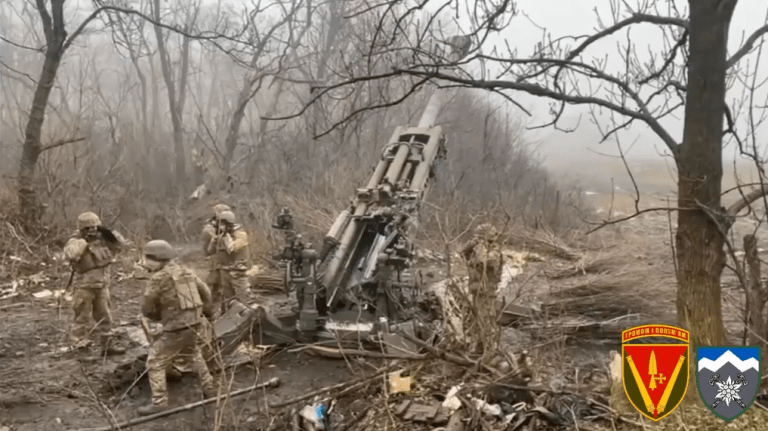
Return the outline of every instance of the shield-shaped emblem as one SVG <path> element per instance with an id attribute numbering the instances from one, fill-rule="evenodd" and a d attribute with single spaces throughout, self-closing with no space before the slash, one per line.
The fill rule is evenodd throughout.
<path id="1" fill-rule="evenodd" d="M 658 421 L 667 416 L 679 406 L 687 391 L 689 380 L 689 332 L 681 328 L 665 325 L 642 325 L 622 331 L 622 383 L 626 394 L 631 404 L 644 416 L 654 421 Z M 647 343 L 649 336 L 659 343 Z"/>
<path id="2" fill-rule="evenodd" d="M 716 416 L 728 422 L 733 420 L 745 412 L 755 402 L 758 392 L 761 378 L 760 365 L 760 346 L 696 346 L 696 380 L 700 396 L 706 405 Z"/>

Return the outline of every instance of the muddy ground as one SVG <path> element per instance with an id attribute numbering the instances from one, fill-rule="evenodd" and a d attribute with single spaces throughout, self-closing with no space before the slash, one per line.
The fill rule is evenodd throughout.
<path id="1" fill-rule="evenodd" d="M 581 235 L 569 238 L 568 247 L 579 252 L 580 260 L 564 259 L 554 246 L 511 239 L 506 247 L 512 252 L 530 251 L 537 257 L 520 261 L 510 283 L 500 291 L 509 301 L 538 309 L 543 317 L 517 322 L 517 328 L 506 330 L 503 339 L 510 351 L 528 350 L 534 360 L 534 383 L 556 386 L 577 385 L 599 393 L 608 385 L 607 368 L 610 350 L 620 350 L 619 336 L 621 329 L 643 323 L 674 323 L 675 285 L 669 240 L 669 224 L 666 216 L 649 215 L 607 228 L 587 237 Z M 110 377 L 120 357 L 100 357 L 94 352 L 66 352 L 72 304 L 65 299 L 60 310 L 55 296 L 36 298 L 33 294 L 63 288 L 67 281 L 64 272 L 29 261 L 19 274 L 25 282 L 17 286 L 18 295 L 0 301 L 0 365 L 0 431 L 91 429 L 137 417 L 136 407 L 150 402 L 150 391 L 145 379 L 132 387 L 117 385 Z M 382 359 L 329 359 L 283 350 L 237 367 L 232 374 L 232 391 L 278 376 L 282 385 L 234 399 L 224 406 L 210 405 L 130 428 L 134 430 L 205 430 L 218 429 L 247 430 L 289 429 L 287 411 L 310 404 L 312 399 L 281 408 L 265 408 L 265 403 L 278 403 L 373 371 L 384 365 Z M 130 276 L 130 257 L 117 269 L 112 293 L 113 313 L 117 328 L 137 328 L 140 287 Z M 724 310 L 731 339 L 737 340 L 741 333 L 741 310 L 744 298 L 727 275 L 724 280 Z M 187 375 L 169 383 L 171 404 L 177 406 L 202 399 L 195 376 Z M 430 285 L 436 285 L 447 276 L 447 261 L 439 252 L 424 252 L 417 263 Z M 341 423 L 360 409 L 364 399 L 341 398 L 335 408 Z M 290 308 L 292 304 L 282 293 L 260 294 L 274 308 Z M 184 259 L 204 275 L 202 257 L 190 252 Z M 452 275 L 461 277 L 461 266 L 454 263 Z M 371 429 L 370 425 L 357 425 L 349 429 Z M 3 280 L 6 293 L 12 280 Z M 398 429 L 409 429 L 405 423 L 399 423 Z M 376 429 L 396 429 L 388 424 Z M 764 238 L 759 245 L 768 250 Z"/>

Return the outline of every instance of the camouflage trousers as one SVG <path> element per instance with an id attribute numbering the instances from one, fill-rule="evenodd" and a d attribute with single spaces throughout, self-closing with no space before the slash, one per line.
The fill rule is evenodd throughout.
<path id="1" fill-rule="evenodd" d="M 205 281 L 211 287 L 212 301 L 217 308 L 217 313 L 224 314 L 228 308 L 226 305 L 229 300 L 236 299 L 245 304 L 247 297 L 247 293 L 249 286 L 249 281 L 245 270 L 213 269 Z"/>
<path id="2" fill-rule="evenodd" d="M 189 346 L 184 349 L 177 361 L 185 367 L 189 366 L 190 361 L 193 356 L 195 347 L 198 346 L 201 352 L 203 359 L 206 363 L 210 372 L 214 374 L 218 373 L 223 370 L 222 360 L 217 343 L 215 341 L 215 336 L 212 323 L 205 319 L 200 325 L 198 331 L 198 342 L 196 346 Z"/>
<path id="3" fill-rule="evenodd" d="M 468 284 L 467 299 L 464 303 L 463 326 L 467 334 L 474 334 L 470 337 L 469 350 L 475 353 L 482 354 L 484 359 L 489 360 L 496 355 L 499 346 L 500 332 L 500 326 L 498 322 L 497 303 L 498 296 L 496 291 L 500 278 L 495 272 L 489 271 L 485 275 L 477 271 L 470 270 Z"/>
<path id="4" fill-rule="evenodd" d="M 90 341 L 92 332 L 97 337 L 101 343 L 105 343 L 111 332 L 112 318 L 110 308 L 110 296 L 108 287 L 95 288 L 81 287 L 76 287 L 73 296 L 73 305 L 74 319 L 71 331 L 71 343 L 76 347 L 87 345 Z"/>
<path id="5" fill-rule="evenodd" d="M 185 329 L 169 332 L 164 332 L 152 345 L 147 360 L 147 371 L 151 389 L 153 404 L 159 406 L 168 406 L 168 398 L 166 373 L 169 366 L 180 356 L 188 360 L 194 372 L 198 373 L 203 390 L 207 398 L 216 390 L 214 381 L 201 353 L 199 327 L 192 329 Z"/>

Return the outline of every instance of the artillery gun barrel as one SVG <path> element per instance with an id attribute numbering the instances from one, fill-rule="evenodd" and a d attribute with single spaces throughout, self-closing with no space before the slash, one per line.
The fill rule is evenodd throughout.
<path id="1" fill-rule="evenodd" d="M 386 156 L 387 155 L 382 154 L 382 160 L 378 164 L 373 174 L 368 183 L 367 188 L 370 189 L 376 188 L 380 184 L 382 179 L 390 164 Z M 386 148 L 397 143 L 402 132 L 404 128 L 401 126 L 397 126 Z"/>
<path id="2" fill-rule="evenodd" d="M 410 150 L 410 146 L 406 144 L 401 143 L 399 146 L 395 156 L 389 167 L 385 176 L 384 177 L 384 181 L 389 184 L 393 185 L 397 183 L 399 177 Z"/>
<path id="3" fill-rule="evenodd" d="M 337 218 L 327 233 L 326 238 L 332 238 L 338 241 L 344 228 L 345 228 L 351 214 L 348 210 L 344 210 Z"/>
<path id="4" fill-rule="evenodd" d="M 366 203 L 359 203 L 353 215 L 353 218 L 347 227 L 336 251 L 330 261 L 322 282 L 323 286 L 329 288 L 334 285 L 336 280 L 338 271 L 346 261 L 348 252 L 352 244 L 357 242 L 357 238 L 361 231 L 361 223 L 359 217 L 363 216 L 367 210 L 368 206 Z"/>
<path id="5" fill-rule="evenodd" d="M 430 139 L 428 145 L 425 146 L 423 150 L 423 162 L 418 165 L 414 174 L 410 187 L 410 191 L 421 192 L 425 185 L 427 180 L 432 163 L 436 156 L 440 145 L 440 136 L 442 136 L 442 131 L 440 126 L 436 126 L 432 132 L 437 136 L 437 139 Z"/>
<path id="6" fill-rule="evenodd" d="M 322 281 L 323 286 L 327 287 L 331 287 L 336 279 L 340 268 L 346 260 L 348 252 L 352 244 L 356 242 L 360 232 L 360 226 L 359 217 L 365 215 L 368 208 L 368 204 L 364 202 L 357 202 L 352 216 L 347 218 L 352 220 L 344 226 L 340 227 L 339 237 L 340 235 L 339 245 L 329 263 Z M 390 163 L 386 155 L 383 155 L 367 185 L 367 189 L 373 189 L 379 186 L 386 172 L 394 162 Z M 397 143 L 404 127 L 398 126 L 389 141 L 387 148 Z M 408 146 L 404 146 L 405 150 L 404 160 L 408 153 Z M 334 230 L 332 226 L 330 233 Z"/>
<path id="7" fill-rule="evenodd" d="M 433 127 L 444 102 L 444 93 L 438 89 L 431 96 L 418 124 L 418 128 L 429 128 Z"/>

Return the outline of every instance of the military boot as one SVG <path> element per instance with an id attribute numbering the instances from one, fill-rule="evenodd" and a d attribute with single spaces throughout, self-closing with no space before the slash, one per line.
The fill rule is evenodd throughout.
<path id="1" fill-rule="evenodd" d="M 140 416 L 146 416 L 155 414 L 167 410 L 169 406 L 165 405 L 150 404 L 143 406 L 139 407 L 137 411 Z"/>
<path id="2" fill-rule="evenodd" d="M 121 355 L 126 353 L 126 348 L 119 344 L 119 342 L 115 339 L 110 337 L 102 339 L 100 345 L 100 352 L 102 356 Z"/>

